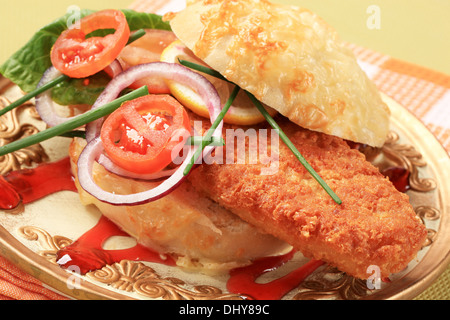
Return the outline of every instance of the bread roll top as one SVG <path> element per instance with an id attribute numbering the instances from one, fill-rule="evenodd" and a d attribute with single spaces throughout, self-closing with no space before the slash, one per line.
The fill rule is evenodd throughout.
<path id="1" fill-rule="evenodd" d="M 179 39 L 199 58 L 228 79 L 253 94 L 262 102 L 277 110 L 292 121 L 302 127 L 373 146 L 382 146 L 389 131 L 389 109 L 382 100 L 377 89 L 360 67 L 353 53 L 347 48 L 334 29 L 314 13 L 304 8 L 274 4 L 264 0 L 204 0 L 189 5 L 181 12 L 168 16 L 172 29 Z"/>

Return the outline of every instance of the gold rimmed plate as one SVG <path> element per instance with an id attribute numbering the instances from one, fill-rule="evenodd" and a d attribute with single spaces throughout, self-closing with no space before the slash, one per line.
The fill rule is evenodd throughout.
<path id="1" fill-rule="evenodd" d="M 77 194 L 70 191 L 61 191 L 24 206 L 20 211 L 0 212 L 0 253 L 14 264 L 55 290 L 76 299 L 239 299 L 243 296 L 230 293 L 226 290 L 227 275 L 213 276 L 185 272 L 178 268 L 149 263 L 125 260 L 81 276 L 62 269 L 56 264 L 56 251 L 77 239 L 96 224 L 101 215 L 95 208 L 82 206 Z M 369 290 L 366 281 L 354 279 L 335 269 L 324 266 L 319 268 L 298 287 L 287 294 L 283 299 L 412 299 L 426 289 L 446 268 L 450 260 L 450 200 L 448 196 L 450 192 L 450 160 L 445 150 L 423 124 L 403 107 L 387 96 L 382 96 L 392 111 L 391 134 L 382 149 L 362 149 L 368 159 L 381 168 L 389 166 L 399 166 L 408 170 L 410 188 L 407 192 L 416 212 L 428 229 L 428 240 L 414 261 L 403 271 L 391 277 L 389 282 L 383 282 L 380 289 Z M 33 166 L 41 162 L 57 160 L 67 155 L 69 138 L 54 138 L 38 146 L 34 146 L 0 159 L 0 170 L 2 174 L 24 167 Z M 2 117 L 0 125 L 0 145 L 46 128 L 37 116 L 32 104 L 26 104 Z M 306 261 L 300 253 L 285 267 L 265 275 L 264 281 L 273 280 Z M 22 93 L 14 86 L 3 81 L 1 108 L 16 98 Z M 129 240 L 119 237 L 110 245 L 115 248 L 128 246 Z"/>

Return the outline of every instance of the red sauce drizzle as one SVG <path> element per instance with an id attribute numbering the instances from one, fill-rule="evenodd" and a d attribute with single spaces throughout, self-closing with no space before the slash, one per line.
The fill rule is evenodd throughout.
<path id="1" fill-rule="evenodd" d="M 410 174 L 409 170 L 406 169 L 401 167 L 390 167 L 388 168 L 381 171 L 381 172 L 384 176 L 388 177 L 395 187 L 399 192 L 405 192 L 409 190 L 410 189 L 410 185 L 409 180 Z"/>
<path id="2" fill-rule="evenodd" d="M 174 259 L 167 257 L 163 257 L 158 253 L 154 252 L 149 249 L 138 244 L 131 248 L 115 250 L 104 250 L 103 246 L 106 240 L 113 236 L 128 236 L 126 233 L 104 216 L 101 216 L 97 224 L 69 246 L 65 247 L 57 252 L 57 260 L 59 265 L 64 268 L 76 266 L 79 268 L 81 274 L 85 274 L 90 271 L 96 270 L 108 265 L 124 260 L 143 261 L 159 263 L 171 266 L 175 265 Z"/>
<path id="3" fill-rule="evenodd" d="M 10 210 L 15 208 L 18 207 L 21 202 L 21 198 L 17 191 L 13 188 L 13 186 L 8 183 L 3 176 L 0 176 L 0 209 L 5 210 Z"/>
<path id="4" fill-rule="evenodd" d="M 267 257 L 261 258 L 254 261 L 251 265 L 231 270 L 229 279 L 227 283 L 227 288 L 229 292 L 248 296 L 253 299 L 260 300 L 276 300 L 280 299 L 289 292 L 299 286 L 301 282 L 319 267 L 325 263 L 318 260 L 312 260 L 282 277 L 274 280 L 268 283 L 256 283 L 257 279 L 262 275 L 266 273 L 277 269 L 293 258 L 295 251 L 294 250 L 284 255 Z"/>
<path id="5" fill-rule="evenodd" d="M 404 193 L 410 189 L 409 176 L 410 178 L 410 171 L 402 167 L 394 166 L 383 169 L 380 171 L 384 176 L 389 178 L 389 179 L 397 190 Z M 350 148 L 358 150 L 362 152 L 367 145 L 346 140 L 346 141 Z"/>
<path id="6" fill-rule="evenodd" d="M 21 202 L 27 204 L 59 191 L 68 190 L 77 192 L 70 168 L 70 159 L 67 157 L 56 162 L 42 164 L 32 169 L 24 169 L 11 172 L 0 178 L 0 209 L 9 210 L 17 207 Z"/>

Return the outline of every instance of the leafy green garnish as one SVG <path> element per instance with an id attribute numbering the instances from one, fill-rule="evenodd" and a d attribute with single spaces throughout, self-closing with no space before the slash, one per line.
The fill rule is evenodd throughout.
<path id="1" fill-rule="evenodd" d="M 52 89 L 51 94 L 52 100 L 61 105 L 78 105 L 82 104 L 93 105 L 99 96 L 111 79 L 105 72 L 100 72 L 86 79 L 78 79 L 70 78 L 57 85 Z"/>
<path id="2" fill-rule="evenodd" d="M 71 18 L 71 14 L 68 13 L 37 31 L 27 43 L 0 66 L 0 73 L 20 87 L 25 92 L 29 92 L 35 89 L 45 71 L 51 66 L 50 53 L 52 47 L 61 33 L 67 29 L 67 21 Z M 92 104 L 96 99 L 106 84 L 100 85 L 98 75 L 89 78 L 89 85 L 78 85 L 84 81 L 80 80 L 69 79 L 67 83 L 60 83 L 56 92 L 52 93 L 52 96 L 58 103 L 66 105 L 73 104 Z M 133 11 L 129 9 L 121 10 L 125 15 L 131 31 L 142 29 L 155 29 L 170 30 L 170 25 L 166 22 L 162 21 L 162 17 L 158 15 Z M 80 13 L 81 18 L 94 12 L 93 10 L 83 9 Z M 105 36 L 109 31 L 101 30 L 95 36 Z"/>
<path id="3" fill-rule="evenodd" d="M 134 31 L 140 29 L 158 29 L 171 31 L 170 23 L 163 21 L 161 16 L 156 14 L 137 12 L 133 10 L 129 9 L 124 9 L 120 11 L 122 11 L 126 17 L 131 31 Z"/>

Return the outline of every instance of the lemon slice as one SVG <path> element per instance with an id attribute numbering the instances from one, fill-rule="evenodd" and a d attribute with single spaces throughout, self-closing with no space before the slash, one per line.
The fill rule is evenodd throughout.
<path id="1" fill-rule="evenodd" d="M 243 90 L 240 91 L 224 118 L 225 123 L 240 125 L 251 125 L 259 123 L 265 120 L 263 116 L 253 104 Z M 209 118 L 209 113 L 207 107 L 200 96 L 195 91 L 188 87 L 174 81 L 167 81 L 167 84 L 173 96 L 188 109 L 201 116 Z M 189 61 L 206 66 L 206 64 L 197 58 L 190 49 L 185 46 L 181 41 L 176 40 L 167 47 L 162 53 L 160 58 L 162 62 L 179 63 L 178 59 Z M 222 105 L 227 101 L 235 85 L 206 74 L 202 73 L 214 86 L 220 97 Z M 271 116 L 275 115 L 277 111 L 265 105 L 264 106 Z"/>

